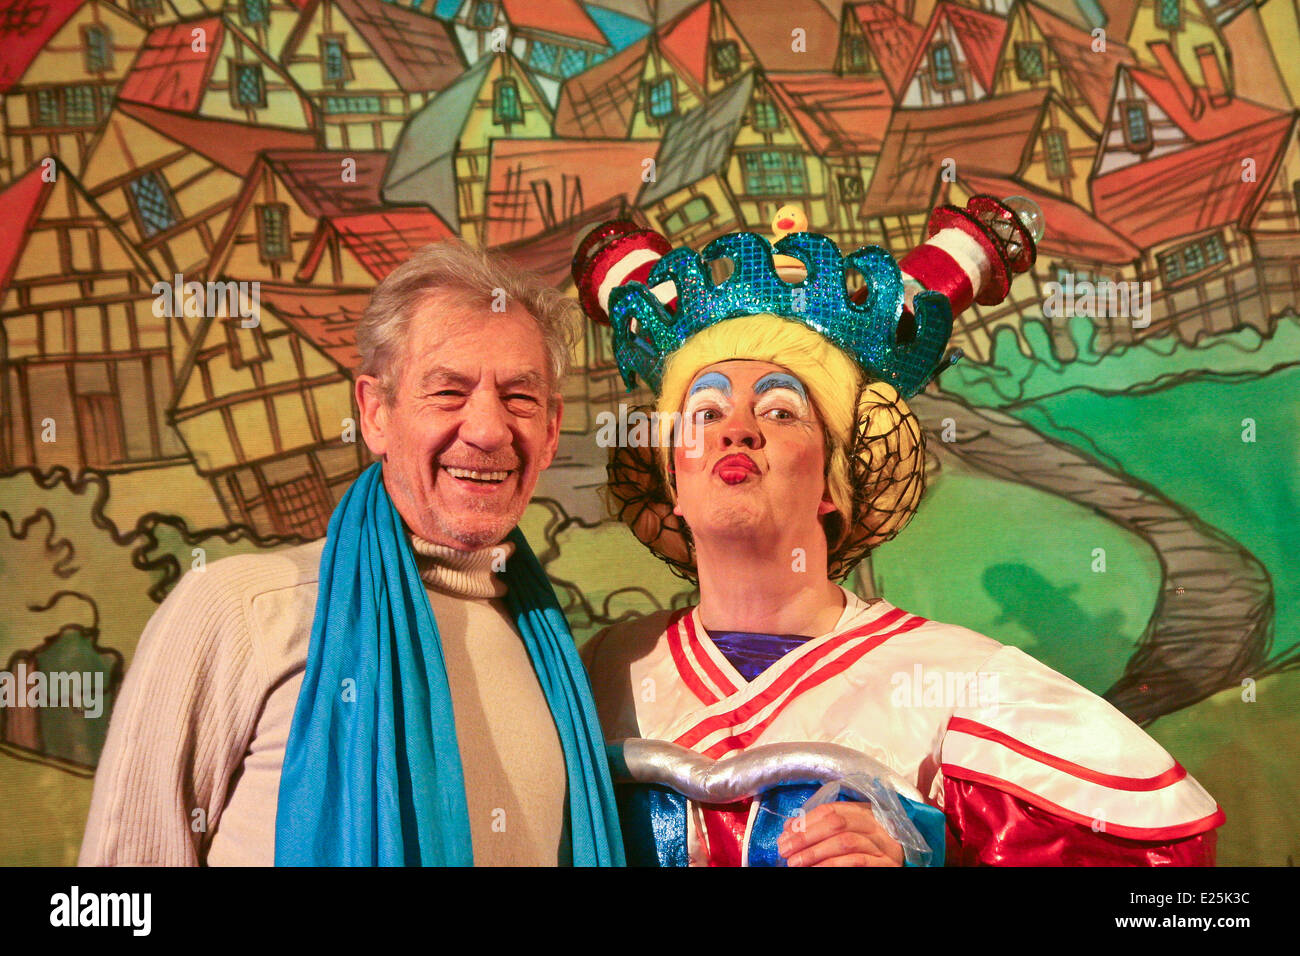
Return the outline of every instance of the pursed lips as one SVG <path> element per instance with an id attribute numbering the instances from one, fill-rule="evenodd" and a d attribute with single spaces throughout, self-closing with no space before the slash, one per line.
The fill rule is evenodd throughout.
<path id="1" fill-rule="evenodd" d="M 724 457 L 715 464 L 713 471 L 721 480 L 730 485 L 742 483 L 751 475 L 761 474 L 757 465 L 748 455 L 736 453 Z"/>

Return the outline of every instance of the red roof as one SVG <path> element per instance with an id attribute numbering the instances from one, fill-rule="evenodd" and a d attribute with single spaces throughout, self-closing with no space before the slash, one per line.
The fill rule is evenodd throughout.
<path id="1" fill-rule="evenodd" d="M 892 95 L 886 81 L 852 76 L 841 77 L 826 73 L 805 74 L 779 74 L 768 77 L 767 81 L 774 94 L 793 118 L 815 151 L 824 155 L 876 154 L 881 150 L 894 105 Z"/>
<path id="2" fill-rule="evenodd" d="M 298 131 L 176 113 L 134 103 L 124 102 L 117 107 L 121 112 L 208 159 L 224 169 L 241 177 L 246 176 L 256 161 L 259 152 L 273 150 L 303 150 L 315 147 L 315 134 L 310 131 Z M 119 145 L 124 155 L 131 159 L 134 145 L 124 140 Z M 111 125 L 104 135 L 114 135 Z"/>
<path id="3" fill-rule="evenodd" d="M 968 165 L 1006 176 L 1017 175 L 1028 158 L 1049 92 L 1045 87 L 938 109 L 906 109 L 895 111 L 860 212 L 861 217 L 913 213 L 929 209 L 935 196 L 937 179 L 945 159 L 953 159 L 959 172 Z"/>
<path id="4" fill-rule="evenodd" d="M 1093 179 L 1090 186 L 1095 214 L 1142 248 L 1233 223 L 1240 223 L 1267 189 L 1273 177 L 1273 169 L 1291 136 L 1292 116 L 1274 114 L 1274 118 L 1223 138 L 1172 152 L 1151 161 L 1134 164 Z M 1241 157 L 1252 157 L 1256 160 L 1257 182 L 1242 182 Z"/>
<path id="5" fill-rule="evenodd" d="M 360 360 L 355 341 L 356 324 L 370 299 L 370 291 L 339 292 L 334 290 L 284 290 L 263 283 L 261 287 L 261 301 L 270 306 L 278 317 L 329 357 L 343 371 L 352 372 L 359 366 Z"/>
<path id="6" fill-rule="evenodd" d="M 1198 117 L 1194 117 L 1179 96 L 1175 84 L 1166 76 L 1140 68 L 1128 67 L 1133 79 L 1187 136 L 1197 142 L 1210 141 L 1250 126 L 1273 119 L 1281 115 L 1276 111 L 1249 101 L 1234 98 L 1224 105 L 1216 108 L 1211 104 L 1204 88 L 1194 88 L 1193 93 L 1202 109 Z"/>
<path id="7" fill-rule="evenodd" d="M 1107 36 L 1105 53 L 1093 51 L 1091 35 L 1063 18 L 1029 2 L 1026 9 L 1069 78 L 1076 86 L 1095 116 L 1102 120 L 1106 116 L 1115 79 L 1115 70 L 1120 63 L 1130 64 L 1135 60 L 1132 52 L 1122 41 L 1120 36 Z"/>
<path id="8" fill-rule="evenodd" d="M 942 21 L 946 18 L 974 75 L 986 92 L 992 92 L 998 60 L 1009 25 L 1007 20 L 994 14 L 966 8 L 948 0 L 942 0 L 935 8 L 928 26 L 914 53 L 905 75 L 904 86 L 910 81 L 928 51 L 930 44 Z"/>
<path id="9" fill-rule="evenodd" d="M 5 228 L 0 229 L 0 299 L 6 291 L 19 258 L 28 238 L 30 230 L 39 218 L 54 184 L 43 180 L 44 166 L 39 163 L 29 171 L 0 191 L 0 209 L 4 210 Z M 59 169 L 58 173 L 65 173 L 66 169 Z"/>
<path id="10" fill-rule="evenodd" d="M 608 47 L 609 42 L 577 0 L 502 0 L 502 6 L 509 22 L 516 28 L 531 29 L 573 38 Z"/>
<path id="11" fill-rule="evenodd" d="M 909 68 L 922 37 L 926 32 L 925 28 L 908 19 L 883 3 L 860 3 L 851 8 L 862 28 L 866 41 L 879 64 L 885 79 L 895 97 L 900 96 L 909 76 Z"/>
<path id="12" fill-rule="evenodd" d="M 117 99 L 173 111 L 192 112 L 198 109 L 223 45 L 225 25 L 219 16 L 158 27 L 149 33 L 131 70 L 124 79 L 117 95 Z M 193 30 L 203 30 L 206 38 L 204 52 L 194 52 L 192 41 Z"/>
<path id="13" fill-rule="evenodd" d="M 0 93 L 8 92 L 22 77 L 37 55 L 80 7 L 85 0 L 0 0 Z"/>
<path id="14" fill-rule="evenodd" d="M 820 65 L 827 69 L 834 62 L 839 40 L 839 21 L 817 0 L 718 0 L 757 61 L 766 71 L 803 72 Z M 793 50 L 792 30 L 797 27 L 804 30 L 804 52 Z"/>
<path id="15" fill-rule="evenodd" d="M 263 159 L 285 184 L 297 202 L 308 215 L 314 218 L 337 216 L 376 209 L 384 205 L 380 193 L 387 153 L 383 151 L 350 151 L 340 152 L 305 150 L 267 153 Z M 342 164 L 345 159 L 355 160 L 355 180 L 344 181 L 341 176 Z"/>
<path id="16" fill-rule="evenodd" d="M 634 140 L 497 139 L 492 142 L 486 197 L 486 224 L 484 245 L 491 247 L 515 242 L 540 233 L 591 207 L 615 198 L 632 201 L 643 186 L 642 162 L 647 156 L 647 142 Z"/>
<path id="17" fill-rule="evenodd" d="M 349 250 L 368 273 L 379 283 L 420 248 L 452 236 L 452 230 L 428 207 L 410 207 L 324 218 L 304 258 L 297 280 L 310 281 L 327 249 L 330 234 L 336 235 L 341 245 Z"/>
<path id="18" fill-rule="evenodd" d="M 1012 179 L 977 171 L 958 172 L 958 178 L 973 192 L 1003 198 L 1018 195 L 1033 199 L 1044 212 L 1045 235 L 1037 245 L 1040 252 L 1101 263 L 1122 264 L 1134 262 L 1142 256 L 1137 247 L 1084 209 L 1056 195 Z"/>
<path id="19" fill-rule="evenodd" d="M 706 0 L 701 0 L 697 4 L 681 13 L 659 31 L 659 48 L 673 62 L 675 67 L 703 89 L 706 80 L 710 3 Z"/>

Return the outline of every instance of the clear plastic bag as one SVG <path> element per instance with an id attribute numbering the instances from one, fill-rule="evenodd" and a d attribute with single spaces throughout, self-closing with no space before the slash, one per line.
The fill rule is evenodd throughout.
<path id="1" fill-rule="evenodd" d="M 802 805 L 804 816 L 822 804 L 835 802 L 843 792 L 870 803 L 874 816 L 888 835 L 902 846 L 907 864 L 913 866 L 928 866 L 933 856 L 933 852 L 907 814 L 894 788 L 880 778 L 862 774 L 855 774 L 824 784 Z"/>

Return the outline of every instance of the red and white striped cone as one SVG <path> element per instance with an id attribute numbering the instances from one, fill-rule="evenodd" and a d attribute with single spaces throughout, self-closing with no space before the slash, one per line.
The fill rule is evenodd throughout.
<path id="1" fill-rule="evenodd" d="M 628 220 L 612 220 L 599 225 L 584 237 L 574 255 L 572 271 L 582 307 L 588 316 L 600 324 L 609 325 L 608 304 L 611 291 L 622 284 L 633 281 L 646 283 L 653 266 L 673 248 L 664 236 Z M 676 299 L 672 286 L 667 284 L 651 290 L 670 309 L 674 307 Z"/>

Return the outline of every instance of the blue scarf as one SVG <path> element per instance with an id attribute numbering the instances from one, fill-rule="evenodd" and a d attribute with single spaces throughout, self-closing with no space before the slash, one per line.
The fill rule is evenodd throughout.
<path id="1" fill-rule="evenodd" d="M 449 687 L 437 626 L 401 520 L 384 486 L 380 464 L 364 470 L 332 514 L 320 567 L 319 590 L 305 673 L 287 745 L 277 805 L 275 864 L 321 866 L 473 865 L 473 856 L 464 783 Z M 604 744 L 584 669 L 552 588 L 522 534 L 516 528 L 509 536 L 517 548 L 506 564 L 506 604 L 526 647 L 553 718 L 565 758 L 573 864 L 581 866 L 624 865 L 624 856 Z"/>

